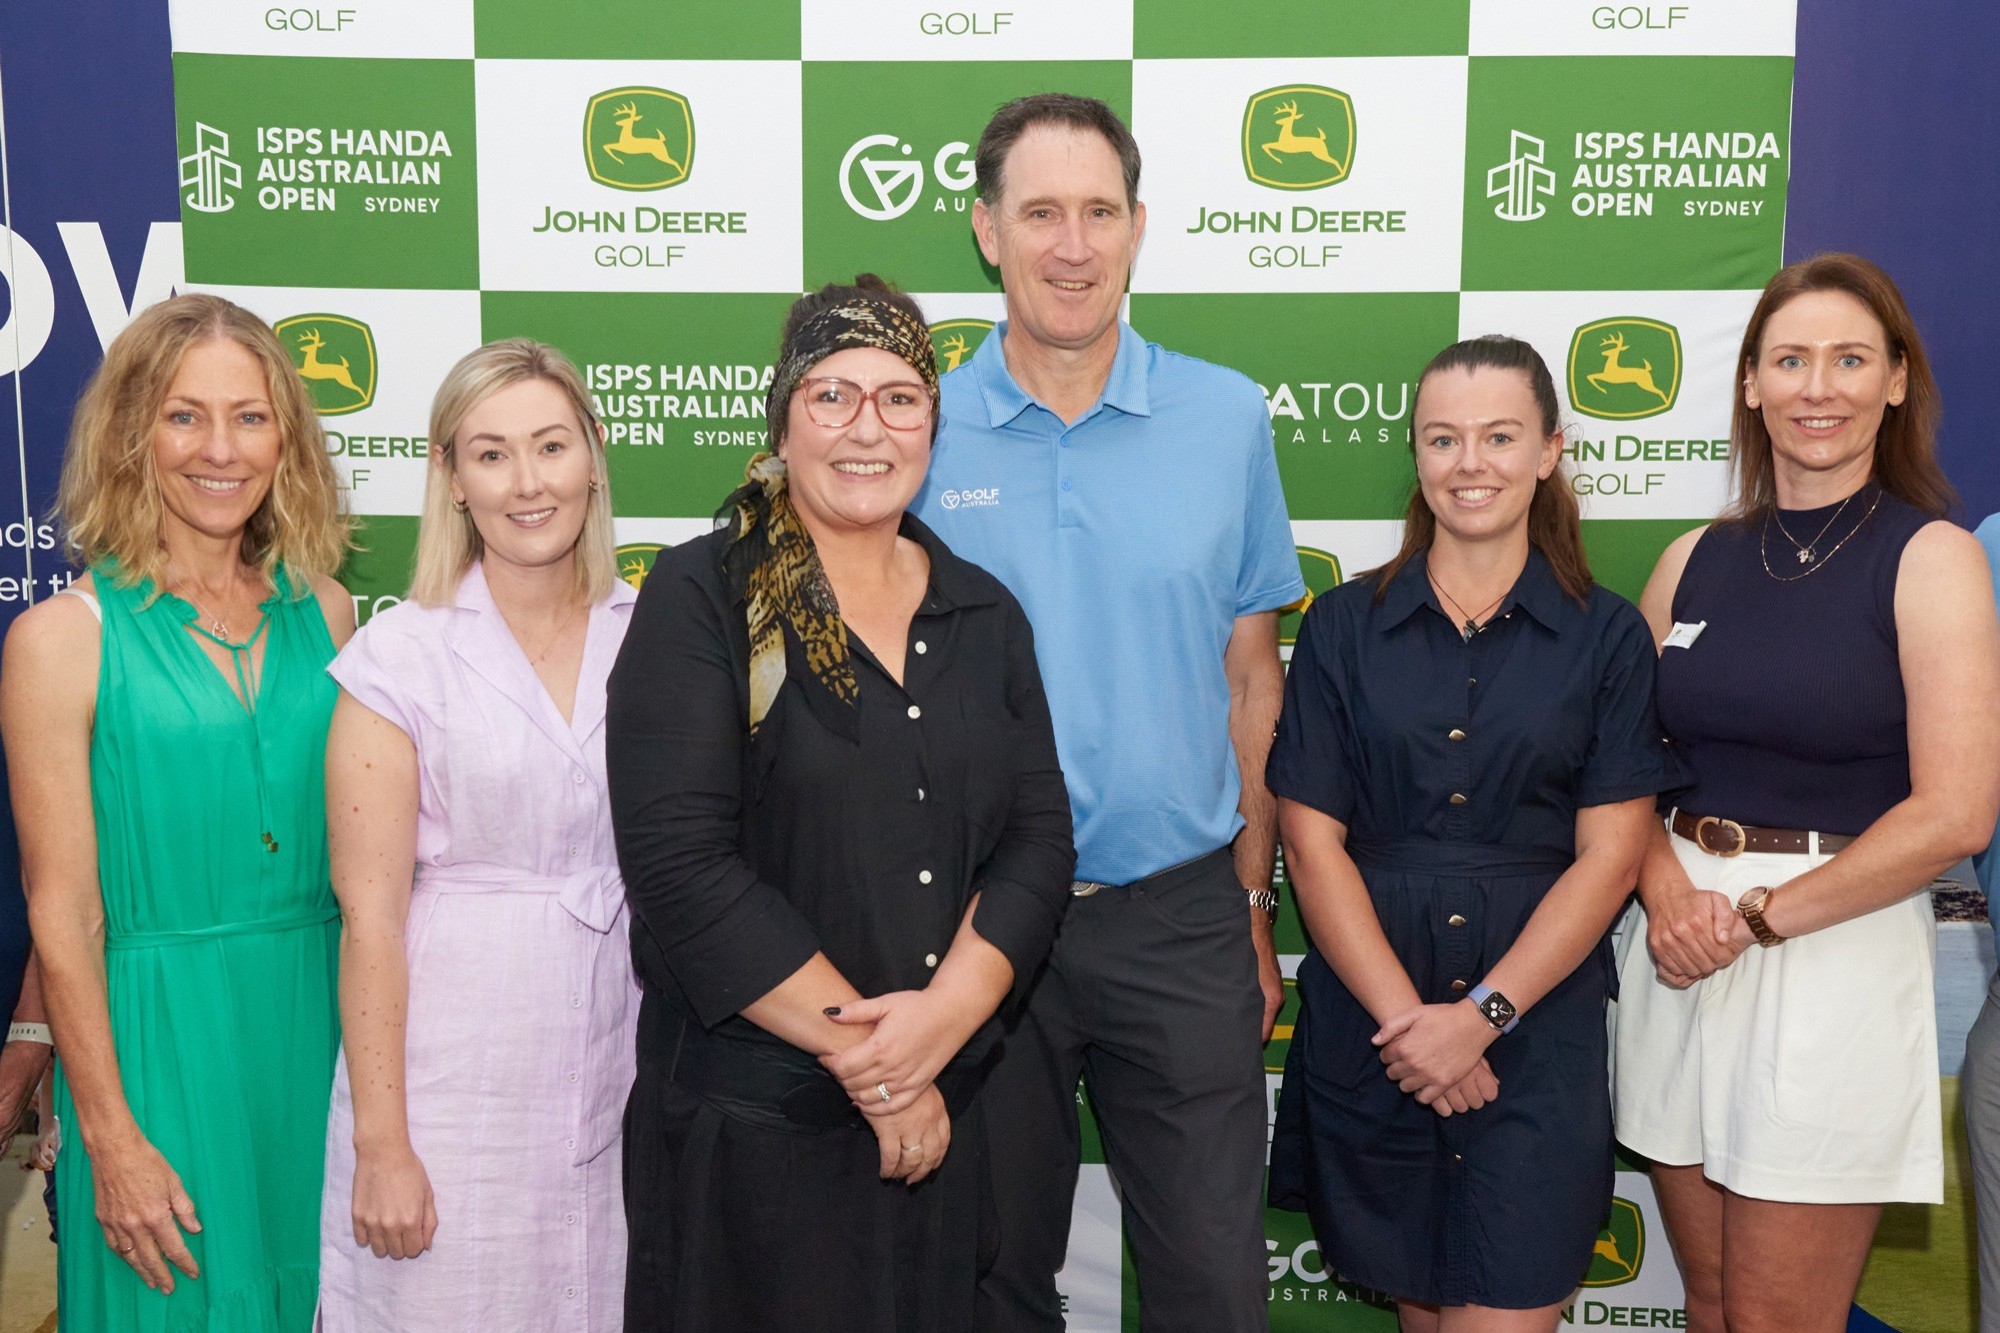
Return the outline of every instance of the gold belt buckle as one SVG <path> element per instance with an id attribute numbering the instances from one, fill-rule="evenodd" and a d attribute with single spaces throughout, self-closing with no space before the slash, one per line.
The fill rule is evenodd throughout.
<path id="1" fill-rule="evenodd" d="M 1705 852 L 1725 858 L 1738 856 L 1746 849 L 1747 836 L 1743 827 L 1735 821 L 1711 816 L 1703 816 L 1698 819 L 1695 832 L 1695 841 Z M 1705 836 L 1705 831 L 1711 824 L 1734 832 L 1736 844 L 1728 850 L 1722 850 L 1711 847 Z"/>

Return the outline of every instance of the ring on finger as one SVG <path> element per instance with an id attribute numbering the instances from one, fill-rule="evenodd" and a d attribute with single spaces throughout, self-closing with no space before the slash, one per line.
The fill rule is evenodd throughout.
<path id="1" fill-rule="evenodd" d="M 886 1082 L 881 1082 L 876 1085 L 876 1090 L 882 1102 L 887 1103 L 893 1100 L 892 1094 Z"/>
<path id="2" fill-rule="evenodd" d="M 901 1151 L 905 1154 L 911 1154 L 920 1153 L 922 1150 L 921 1144 L 904 1144 Z"/>

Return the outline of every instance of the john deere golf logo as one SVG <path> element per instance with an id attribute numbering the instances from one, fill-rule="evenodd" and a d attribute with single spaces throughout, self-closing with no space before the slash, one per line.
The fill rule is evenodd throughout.
<path id="1" fill-rule="evenodd" d="M 1575 330 L 1568 357 L 1569 396 L 1575 411 L 1606 420 L 1627 420 L 1656 416 L 1673 407 L 1680 387 L 1682 360 L 1681 340 L 1674 325 L 1644 318 L 1614 318 L 1589 323 Z"/>
<path id="2" fill-rule="evenodd" d="M 1333 185 L 1347 178 L 1352 165 L 1355 142 L 1355 118 L 1351 98 L 1339 90 L 1313 85 L 1286 85 L 1254 94 L 1246 105 L 1242 132 L 1244 165 L 1250 179 L 1268 187 L 1291 190 L 1311 190 Z"/>
<path id="3" fill-rule="evenodd" d="M 993 321 L 973 319 L 958 319 L 938 322 L 929 326 L 930 337 L 937 356 L 939 373 L 944 374 L 956 369 L 971 357 L 994 327 Z"/>
<path id="4" fill-rule="evenodd" d="M 658 88 L 628 87 L 601 92 L 589 100 L 583 131 L 585 157 L 590 176 L 600 184 L 631 191 L 649 191 L 675 186 L 689 179 L 695 148 L 695 131 L 690 105 L 683 95 Z"/>
<path id="5" fill-rule="evenodd" d="M 665 548 L 661 543 L 645 542 L 621 544 L 616 549 L 617 572 L 620 578 L 635 590 L 640 589 L 651 570 L 659 554 Z"/>
<path id="6" fill-rule="evenodd" d="M 1316 598 L 1340 584 L 1343 580 L 1340 562 L 1335 555 L 1314 548 L 1301 546 L 1296 549 L 1301 572 L 1307 585 L 1307 592 L 1301 599 L 1281 610 L 1279 624 L 1280 641 L 1285 647 L 1295 644 L 1303 616 Z"/>
<path id="7" fill-rule="evenodd" d="M 1590 1265 L 1581 1285 L 1587 1288 L 1613 1287 L 1631 1282 L 1638 1277 L 1642 1267 L 1645 1247 L 1645 1225 L 1643 1216 L 1636 1204 L 1621 1197 L 1614 1197 L 1609 1221 L 1596 1240 Z"/>
<path id="8" fill-rule="evenodd" d="M 376 389 L 377 355 L 369 325 L 343 316 L 321 313 L 296 316 L 275 324 L 274 331 L 287 350 L 321 416 L 339 416 L 364 409 L 372 403 Z"/>

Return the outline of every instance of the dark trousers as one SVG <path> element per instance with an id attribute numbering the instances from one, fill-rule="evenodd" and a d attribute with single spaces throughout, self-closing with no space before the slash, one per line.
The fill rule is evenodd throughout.
<path id="1" fill-rule="evenodd" d="M 1064 1328 L 1055 1278 L 1066 1254 L 1080 1154 L 1076 1085 L 1081 1074 L 1095 1112 L 1137 1270 L 1142 1328 L 1148 1333 L 1240 1333 L 1268 1328 L 1262 1211 L 1268 1103 L 1260 1042 L 1262 1003 L 1246 903 L 1226 850 L 1181 868 L 1073 901 L 1048 962 L 1009 1027 L 984 1095 L 1000 1235 L 999 1257 L 980 1285 L 978 1329 L 985 1333 Z"/>

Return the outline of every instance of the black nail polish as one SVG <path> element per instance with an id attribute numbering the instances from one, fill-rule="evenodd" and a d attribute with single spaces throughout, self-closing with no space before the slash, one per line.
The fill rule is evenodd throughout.
<path id="1" fill-rule="evenodd" d="M 840 1006 L 831 1006 L 823 1009 L 823 1013 L 829 1017 L 838 1016 L 841 1012 Z"/>

